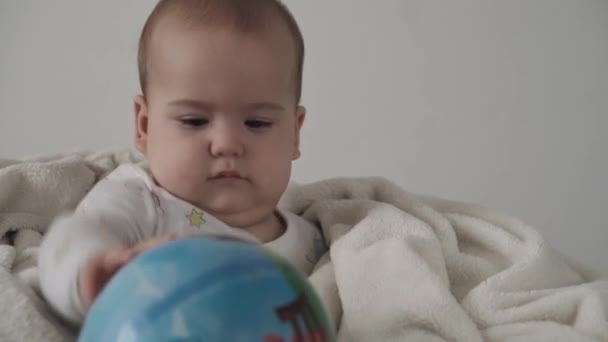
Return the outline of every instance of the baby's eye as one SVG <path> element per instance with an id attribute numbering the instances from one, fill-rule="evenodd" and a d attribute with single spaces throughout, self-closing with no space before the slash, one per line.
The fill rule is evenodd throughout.
<path id="1" fill-rule="evenodd" d="M 180 119 L 180 121 L 183 125 L 191 127 L 200 127 L 208 124 L 209 120 L 202 118 L 196 118 L 192 117 L 194 118 L 184 118 Z"/>
<path id="2" fill-rule="evenodd" d="M 269 121 L 261 120 L 257 119 L 254 119 L 250 120 L 246 120 L 245 123 L 246 126 L 253 129 L 257 129 L 266 128 L 272 126 L 273 123 Z"/>

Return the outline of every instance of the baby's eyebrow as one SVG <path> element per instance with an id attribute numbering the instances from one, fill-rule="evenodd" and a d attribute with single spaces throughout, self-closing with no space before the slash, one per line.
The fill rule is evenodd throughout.
<path id="1" fill-rule="evenodd" d="M 189 99 L 179 99 L 171 101 L 168 105 L 173 107 L 192 108 L 200 111 L 207 112 L 213 112 L 216 107 L 211 103 L 199 100 Z M 285 107 L 279 103 L 273 102 L 255 102 L 247 104 L 242 107 L 246 112 L 255 112 L 262 111 L 277 112 L 281 112 L 285 111 Z"/>
<path id="2" fill-rule="evenodd" d="M 189 99 L 180 99 L 169 102 L 169 106 L 194 108 L 203 111 L 207 112 L 211 112 L 213 109 L 213 105 L 207 102 L 197 100 Z"/>
<path id="3" fill-rule="evenodd" d="M 272 102 L 260 102 L 256 103 L 252 103 L 247 105 L 246 108 L 247 111 L 261 111 L 265 110 L 270 111 L 285 111 L 285 109 L 281 104 Z"/>

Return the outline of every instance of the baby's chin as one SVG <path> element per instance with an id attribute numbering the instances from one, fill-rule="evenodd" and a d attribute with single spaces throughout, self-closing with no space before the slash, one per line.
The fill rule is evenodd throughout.
<path id="1" fill-rule="evenodd" d="M 246 196 L 235 194 L 224 194 L 213 197 L 215 198 L 206 198 L 202 201 L 200 203 L 199 207 L 213 215 L 229 216 L 233 216 L 250 211 L 255 207 L 255 199 L 251 198 L 251 199 Z"/>
<path id="2" fill-rule="evenodd" d="M 248 211 L 247 210 L 253 205 L 242 198 L 237 198 L 234 196 L 221 195 L 219 198 L 208 199 L 201 203 L 200 208 L 212 214 L 227 216 L 232 216 L 239 213 Z"/>
<path id="3" fill-rule="evenodd" d="M 247 227 L 258 223 L 270 215 L 274 215 L 275 209 L 272 204 L 265 204 L 266 201 L 254 197 L 240 196 L 232 196 L 228 194 L 224 194 L 212 199 L 208 199 L 199 206 L 200 208 L 229 225 L 235 227 Z"/>

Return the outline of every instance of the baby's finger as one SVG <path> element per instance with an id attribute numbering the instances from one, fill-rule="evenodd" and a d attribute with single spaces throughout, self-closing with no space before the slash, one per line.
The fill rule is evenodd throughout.
<path id="1" fill-rule="evenodd" d="M 103 266 L 106 271 L 112 273 L 127 263 L 137 254 L 134 250 L 130 248 L 122 247 L 123 248 L 116 249 L 109 252 L 105 255 L 103 262 Z"/>
<path id="2" fill-rule="evenodd" d="M 117 267 L 108 263 L 115 263 L 117 262 L 107 261 L 107 255 L 104 254 L 91 258 L 83 268 L 79 271 L 79 291 L 85 310 L 87 310 L 110 277 L 115 271 Z"/>

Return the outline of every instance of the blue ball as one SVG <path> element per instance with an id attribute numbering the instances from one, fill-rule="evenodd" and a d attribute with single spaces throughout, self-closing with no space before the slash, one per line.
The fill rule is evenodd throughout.
<path id="1" fill-rule="evenodd" d="M 116 274 L 100 293 L 90 310 L 79 335 L 79 342 L 133 341 L 258 341 L 262 342 L 335 341 L 335 332 L 321 303 L 306 278 L 282 259 L 258 245 L 219 237 L 200 238 L 176 240 L 142 254 L 135 258 Z"/>

